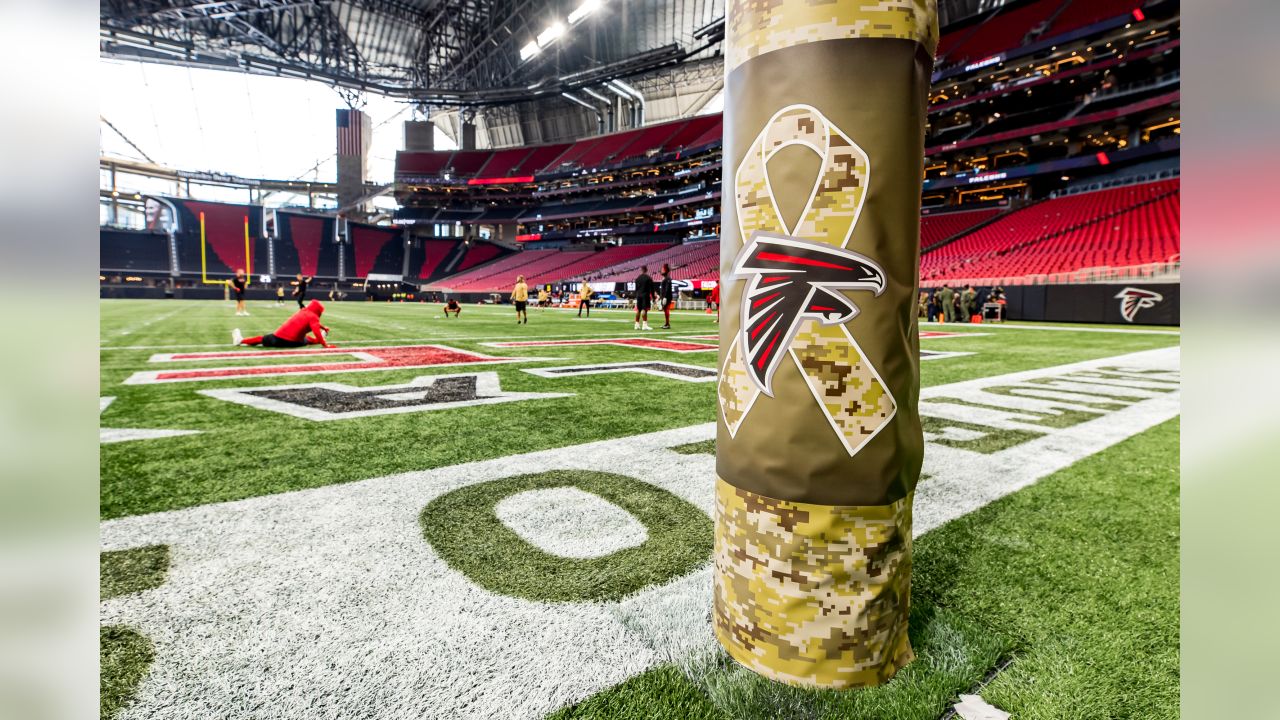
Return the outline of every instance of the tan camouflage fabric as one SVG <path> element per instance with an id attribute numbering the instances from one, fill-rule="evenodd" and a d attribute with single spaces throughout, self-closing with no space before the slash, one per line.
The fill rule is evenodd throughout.
<path id="1" fill-rule="evenodd" d="M 864 204 L 871 171 L 868 154 L 813 106 L 794 104 L 777 112 L 763 128 L 736 171 L 734 188 L 741 241 L 745 246 L 756 231 L 780 232 L 804 240 L 823 242 L 842 248 L 848 243 Z M 816 321 L 804 321 L 809 331 L 803 343 L 799 334 L 790 346 L 798 367 L 849 454 L 853 455 L 892 418 L 897 406 L 845 326 L 820 326 Z M 767 171 L 768 162 L 779 150 L 796 145 L 807 147 L 822 159 L 806 206 L 791 228 L 784 222 L 771 188 Z M 761 392 L 745 370 L 741 338 L 734 338 L 718 387 L 721 411 L 730 434 L 734 436 Z M 822 344 L 821 361 L 811 357 L 807 365 L 795 351 L 805 348 L 806 356 L 814 355 L 813 345 Z M 869 402 L 874 400 L 874 411 L 867 411 Z"/>
<path id="2" fill-rule="evenodd" d="M 731 348 L 726 362 L 720 373 L 718 384 L 718 395 L 722 413 L 727 424 L 736 430 L 747 414 L 759 394 L 759 390 L 751 379 L 742 359 L 739 345 L 735 342 Z"/>
<path id="3" fill-rule="evenodd" d="M 861 349 L 844 326 L 826 326 L 809 319 L 800 328 L 792 344 L 791 351 L 816 399 L 821 405 L 851 455 L 889 422 L 896 412 L 896 407 L 875 369 L 864 358 Z"/>
<path id="4" fill-rule="evenodd" d="M 726 41 L 726 75 L 744 62 L 767 53 L 804 43 L 855 38 L 897 38 L 919 42 L 932 56 L 937 46 L 936 0 L 866 0 L 859 2 L 844 0 L 731 0 L 727 14 Z"/>
<path id="5" fill-rule="evenodd" d="M 716 507 L 714 624 L 718 639 L 736 661 L 766 677 L 791 684 L 834 689 L 846 689 L 881 684 L 914 658 L 908 639 L 912 495 L 890 505 L 865 507 L 819 505 L 777 500 L 743 490 L 717 479 Z"/>

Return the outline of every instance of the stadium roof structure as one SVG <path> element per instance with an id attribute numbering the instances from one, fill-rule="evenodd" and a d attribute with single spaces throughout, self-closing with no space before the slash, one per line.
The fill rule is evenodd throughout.
<path id="1" fill-rule="evenodd" d="M 722 38 L 726 0 L 104 0 L 100 4 L 100 49 L 104 56 L 304 78 L 327 82 L 354 93 L 369 92 L 444 107 L 499 105 L 539 99 L 717 55 Z M 986 0 L 941 0 L 940 15 L 944 24 L 1003 3 Z"/>
<path id="2" fill-rule="evenodd" d="M 724 0 L 567 0 L 336 0 L 331 2 L 288 0 L 103 0 L 100 6 L 100 49 L 104 56 L 323 80 L 354 92 L 370 92 L 440 106 L 477 106 L 522 102 L 714 55 L 723 36 Z"/>

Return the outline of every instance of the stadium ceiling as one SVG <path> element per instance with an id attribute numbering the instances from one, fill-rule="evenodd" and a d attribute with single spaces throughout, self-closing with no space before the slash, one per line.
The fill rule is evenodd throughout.
<path id="1" fill-rule="evenodd" d="M 720 54 L 726 0 L 102 0 L 100 7 L 100 48 L 103 56 L 304 78 L 327 82 L 354 95 L 369 92 L 441 107 L 497 105 L 534 100 Z M 944 24 L 996 4 L 989 0 L 942 0 Z"/>

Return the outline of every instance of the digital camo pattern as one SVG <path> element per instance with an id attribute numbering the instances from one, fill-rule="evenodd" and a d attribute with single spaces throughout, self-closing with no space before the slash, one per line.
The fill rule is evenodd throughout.
<path id="1" fill-rule="evenodd" d="M 859 146 L 815 108 L 807 105 L 792 105 L 780 110 L 770 119 L 751 146 L 735 174 L 735 192 L 741 241 L 747 246 L 755 232 L 775 232 L 810 241 L 822 242 L 842 248 L 848 243 L 864 203 L 871 172 L 868 156 Z M 843 326 L 833 326 L 823 348 L 822 357 L 841 366 L 856 367 L 876 378 L 877 405 L 889 408 L 884 418 L 864 417 L 839 403 L 822 399 L 819 403 L 851 456 L 893 416 L 894 400 Z M 798 144 L 813 150 L 822 162 L 805 207 L 793 227 L 786 226 L 768 180 L 767 163 L 782 148 Z M 721 409 L 730 434 L 735 435 L 761 391 L 746 371 L 742 337 L 733 340 L 719 387 Z M 797 365 L 811 388 L 828 388 L 833 365 L 803 364 L 796 355 Z M 742 294 L 744 303 L 750 302 L 751 288 Z M 798 349 L 798 336 L 791 344 L 792 351 Z M 836 338 L 848 339 L 843 349 Z M 744 308 L 741 318 L 750 316 Z"/>
<path id="2" fill-rule="evenodd" d="M 882 684 L 913 659 L 908 634 L 912 495 L 886 506 L 831 506 L 777 500 L 734 487 L 717 479 L 716 506 L 714 623 L 717 637 L 735 660 L 767 677 L 792 684 L 841 689 Z"/>
<path id="3" fill-rule="evenodd" d="M 776 231 L 807 240 L 826 242 L 843 248 L 847 242 L 865 198 L 870 163 L 865 152 L 813 107 L 798 105 L 782 109 L 767 123 L 741 163 L 735 177 L 735 190 L 741 239 L 745 246 L 756 231 Z M 814 189 L 795 227 L 787 227 L 781 216 L 768 181 L 767 164 L 776 153 L 791 145 L 801 145 L 817 153 L 822 162 Z"/>
<path id="4" fill-rule="evenodd" d="M 865 361 L 860 348 L 844 326 L 825 326 L 811 319 L 802 325 L 791 346 L 792 352 L 816 398 L 838 431 L 851 456 L 892 420 L 896 412 L 896 404 L 873 367 Z"/>
<path id="5" fill-rule="evenodd" d="M 896 38 L 919 42 L 932 56 L 937 45 L 936 0 L 864 0 L 857 2 L 842 0 L 732 0 L 727 14 L 726 74 L 751 59 L 770 52 L 805 43 L 854 38 Z"/>
<path id="6" fill-rule="evenodd" d="M 728 353 L 728 359 L 720 374 L 718 385 L 718 398 L 724 420 L 731 436 L 735 435 L 750 408 L 760 391 L 751 379 L 742 359 L 740 347 L 735 339 Z"/>

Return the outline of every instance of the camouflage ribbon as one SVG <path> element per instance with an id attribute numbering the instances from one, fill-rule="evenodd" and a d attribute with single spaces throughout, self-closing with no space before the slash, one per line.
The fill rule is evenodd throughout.
<path id="1" fill-rule="evenodd" d="M 871 170 L 867 153 L 816 109 L 807 105 L 791 105 L 779 111 L 767 122 L 737 169 L 734 186 L 743 249 L 735 263 L 735 279 L 755 270 L 742 297 L 742 326 L 727 354 L 718 389 L 720 409 L 731 436 L 735 436 L 761 394 L 773 395 L 768 383 L 781 358 L 765 357 L 785 347 L 846 450 L 852 456 L 892 420 L 898 406 L 876 370 L 867 359 L 845 323 L 857 314 L 857 307 L 837 292 L 839 288 L 883 290 L 883 275 L 873 261 L 855 253 L 822 251 L 822 245 L 843 249 L 849 241 L 865 200 Z M 797 145 L 810 149 L 822 159 L 807 205 L 792 227 L 783 221 L 767 173 L 768 162 L 782 149 Z M 804 280 L 815 268 L 849 276 Z M 762 342 L 753 348 L 753 340 L 771 337 L 778 344 Z M 760 253 L 760 242 L 769 242 L 772 252 Z M 798 296 L 788 307 L 787 292 Z M 780 309 L 770 317 L 769 308 Z"/>

